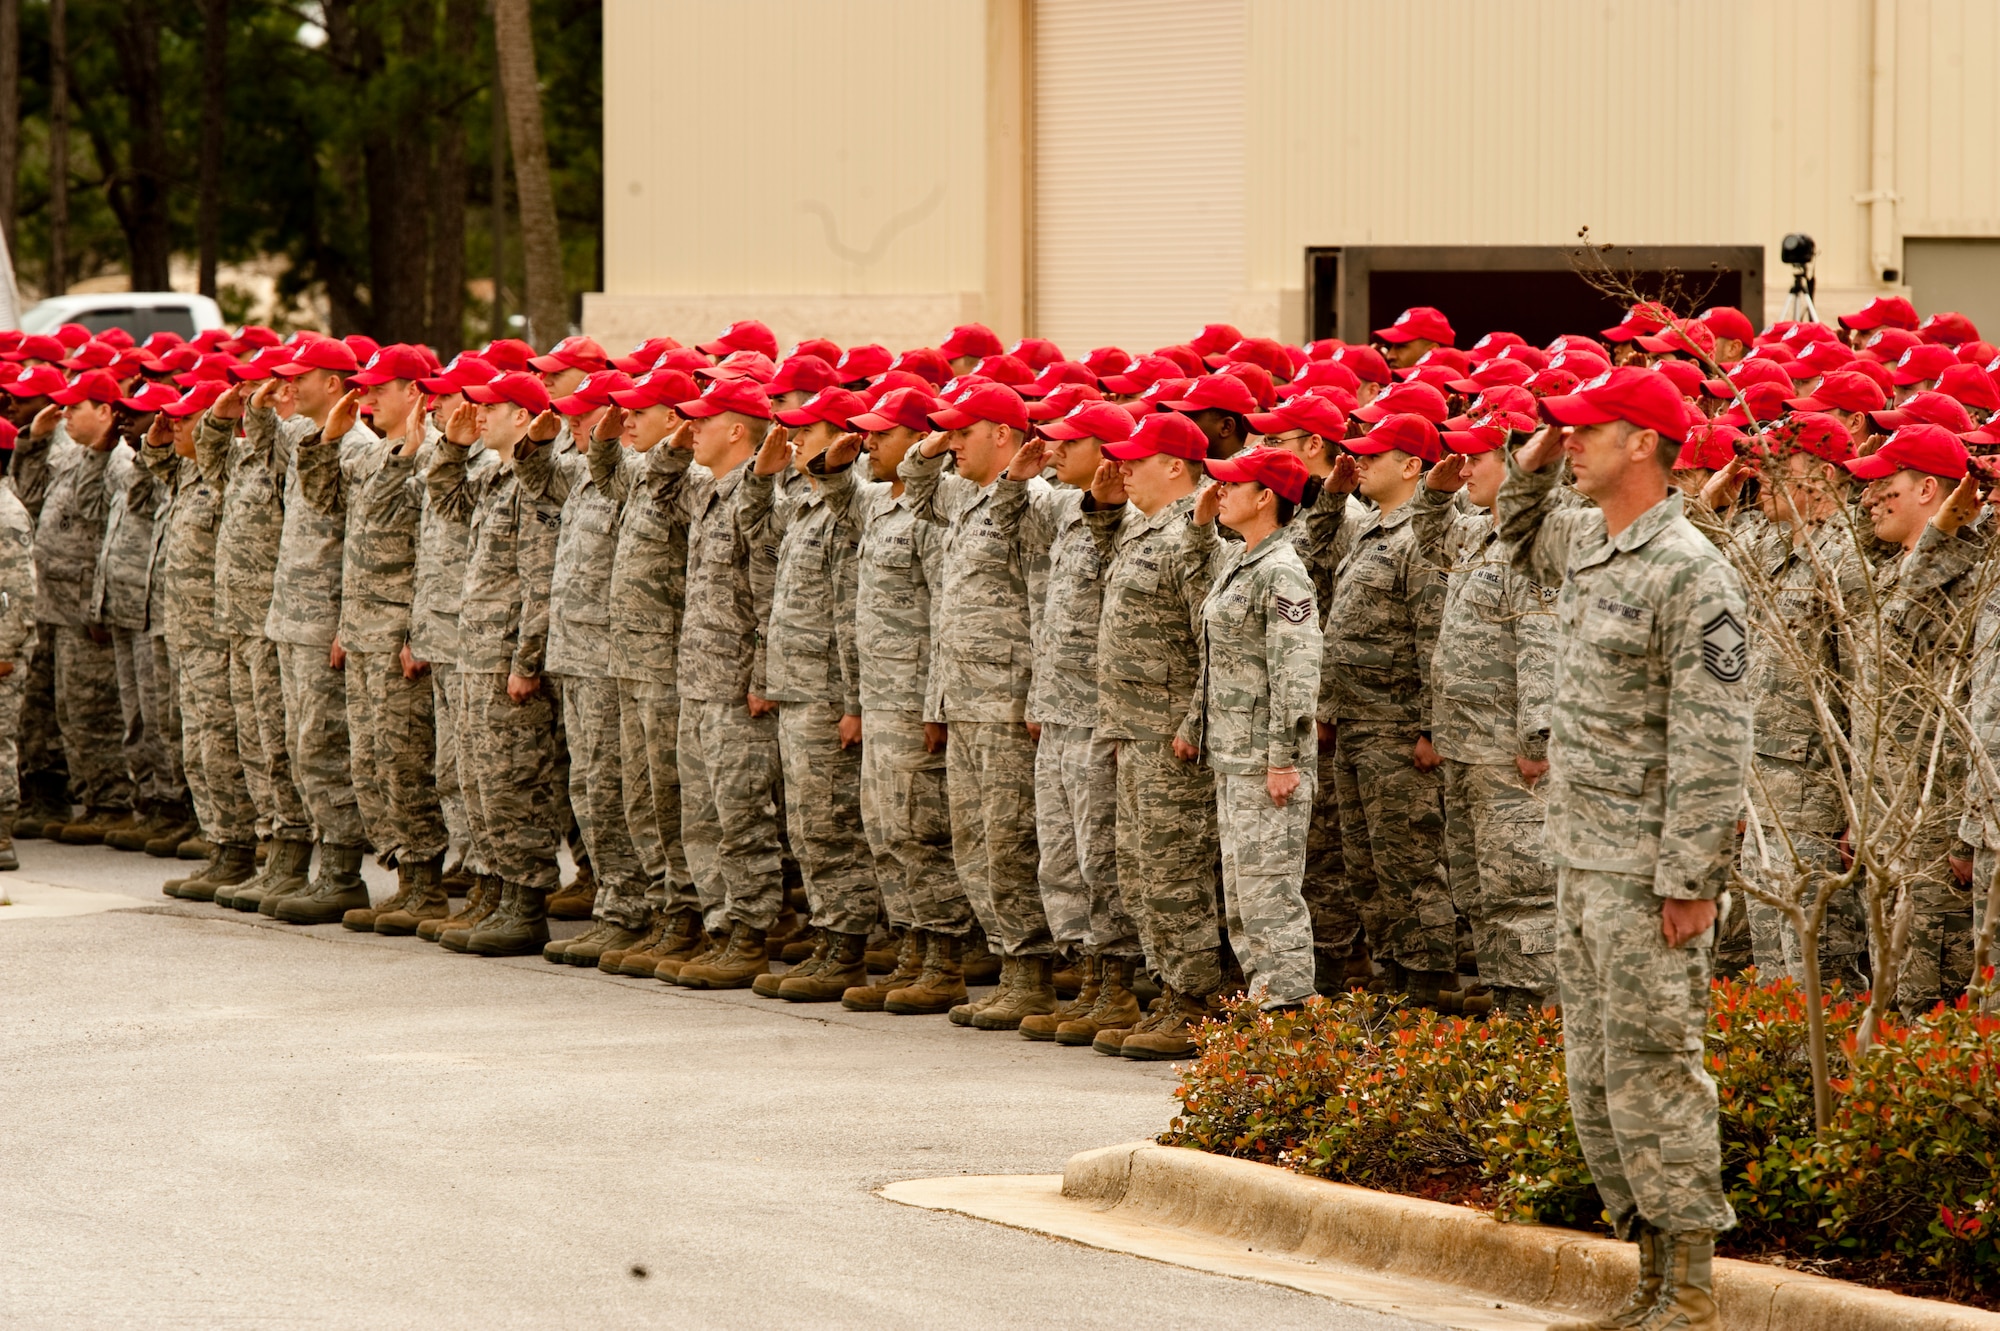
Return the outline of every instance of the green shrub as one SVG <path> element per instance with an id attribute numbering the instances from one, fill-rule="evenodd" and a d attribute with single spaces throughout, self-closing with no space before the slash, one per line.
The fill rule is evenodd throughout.
<path id="1" fill-rule="evenodd" d="M 1939 1008 L 1908 1027 L 1889 1027 L 1867 1056 L 1851 1056 L 1859 1006 L 1837 992 L 1827 995 L 1826 1018 L 1835 1072 L 1835 1112 L 1824 1139 L 1814 1133 L 1804 999 L 1792 982 L 1759 983 L 1754 973 L 1715 984 L 1705 1062 L 1718 1087 L 1725 1184 L 1740 1220 L 1727 1245 L 1742 1254 L 1784 1254 L 1956 1293 L 2000 1291 L 2000 1021 L 1960 1005 Z M 1570 1121 L 1557 1017 L 1471 1019 L 1406 1008 L 1369 995 L 1347 995 L 1273 1017 L 1239 1001 L 1208 1027 L 1179 1087 L 1180 1110 L 1162 1141 L 1275 1164 L 1319 1177 L 1482 1206 L 1503 1220 L 1603 1227 L 1600 1206 Z"/>

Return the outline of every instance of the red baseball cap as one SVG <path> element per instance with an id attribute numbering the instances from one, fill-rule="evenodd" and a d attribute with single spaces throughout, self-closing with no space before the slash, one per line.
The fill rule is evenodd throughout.
<path id="1" fill-rule="evenodd" d="M 528 361 L 529 368 L 546 373 L 554 373 L 573 369 L 590 373 L 607 368 L 611 362 L 602 347 L 593 339 L 581 335 L 562 338 L 547 354 L 534 357 Z"/>
<path id="2" fill-rule="evenodd" d="M 1222 376 L 1233 377 L 1242 381 L 1249 388 L 1258 410 L 1266 409 L 1277 400 L 1277 387 L 1272 375 L 1261 366 L 1247 362 L 1235 362 L 1223 366 L 1217 373 Z"/>
<path id="3" fill-rule="evenodd" d="M 69 353 L 62 342 L 52 336 L 43 334 L 23 337 L 15 348 L 7 353 L 4 358 L 13 361 L 41 361 L 52 365 L 61 363 Z"/>
<path id="4" fill-rule="evenodd" d="M 1848 372 L 1859 373 L 1875 382 L 1882 390 L 1886 398 L 1894 389 L 1893 377 L 1888 366 L 1865 355 L 1858 357 L 1843 368 Z"/>
<path id="5" fill-rule="evenodd" d="M 1535 373 L 1523 386 L 1532 393 L 1542 397 L 1560 395 L 1571 392 L 1582 380 L 1575 372 L 1560 368 L 1546 368 Z"/>
<path id="6" fill-rule="evenodd" d="M 1883 389 L 1867 374 L 1854 370 L 1837 370 L 1826 373 L 1809 396 L 1789 399 L 1786 404 L 1795 411 L 1809 413 L 1823 413 L 1831 410 L 1871 412 L 1881 410 L 1886 404 L 1887 396 Z"/>
<path id="7" fill-rule="evenodd" d="M 1187 378 L 1169 377 L 1157 381 L 1145 389 L 1134 402 L 1125 404 L 1137 415 L 1157 411 L 1168 410 L 1165 403 L 1182 398 L 1190 387 L 1193 381 Z"/>
<path id="8" fill-rule="evenodd" d="M 1892 430 L 1913 424 L 1932 424 L 1957 434 L 1971 431 L 1973 423 L 1964 405 L 1941 392 L 1927 391 L 1914 394 L 1896 408 L 1868 413 L 1871 422 L 1879 428 Z"/>
<path id="9" fill-rule="evenodd" d="M 681 344 L 671 337 L 653 337 L 643 341 L 625 356 L 610 358 L 610 366 L 629 375 L 640 375 L 653 368 L 667 351 L 681 348 Z"/>
<path id="10" fill-rule="evenodd" d="M 946 361 L 966 357 L 982 358 L 1005 353 L 1004 345 L 995 333 L 982 323 L 955 326 L 938 351 Z"/>
<path id="11" fill-rule="evenodd" d="M 1699 317 L 1717 339 L 1733 340 L 1748 345 L 1754 341 L 1756 334 L 1754 326 L 1745 314 L 1735 307 L 1717 306 L 1704 311 Z"/>
<path id="12" fill-rule="evenodd" d="M 313 371 L 331 371 L 345 375 L 357 372 L 360 367 L 353 350 L 346 342 L 325 338 L 314 338 L 292 346 L 288 360 L 270 367 L 270 373 L 291 379 Z"/>
<path id="13" fill-rule="evenodd" d="M 546 387 L 537 376 L 524 372 L 503 373 L 486 385 L 468 385 L 463 391 L 469 401 L 485 405 L 507 402 L 537 415 L 550 409 L 550 399 Z"/>
<path id="14" fill-rule="evenodd" d="M 1692 361 L 1676 359 L 1666 359 L 1656 363 L 1653 368 L 1671 381 L 1683 397 L 1691 399 L 1699 395 L 1704 385 L 1703 371 L 1700 365 Z"/>
<path id="15" fill-rule="evenodd" d="M 822 337 L 800 339 L 787 354 L 786 359 L 796 356 L 805 355 L 816 356 L 831 365 L 837 365 L 842 355 L 842 349 L 839 344 L 830 339 Z"/>
<path id="16" fill-rule="evenodd" d="M 930 414 L 930 419 L 937 428 L 949 431 L 963 429 L 979 420 L 1008 426 L 1024 433 L 1029 426 L 1025 402 L 1014 388 L 1005 384 L 988 382 L 975 385 Z"/>
<path id="17" fill-rule="evenodd" d="M 930 413 L 940 408 L 940 404 L 927 388 L 905 387 L 895 389 L 881 396 L 870 409 L 851 418 L 849 422 L 850 428 L 874 432 L 900 427 L 923 433 L 931 432 Z"/>
<path id="18" fill-rule="evenodd" d="M 1472 456 L 1494 451 L 1504 446 L 1509 432 L 1504 426 L 1475 422 L 1460 430 L 1447 430 L 1440 435 L 1445 450 L 1467 456 Z"/>
<path id="19" fill-rule="evenodd" d="M 1086 367 L 1078 363 L 1064 360 L 1052 362 L 1043 367 L 1030 384 L 1022 386 L 1022 393 L 1031 398 L 1044 398 L 1064 386 L 1089 386 L 1095 393 L 1098 377 Z"/>
<path id="20" fill-rule="evenodd" d="M 1022 338 L 1008 352 L 1022 361 L 1038 374 L 1048 366 L 1065 359 L 1059 347 L 1052 341 L 1041 338 Z"/>
<path id="21" fill-rule="evenodd" d="M 1960 362 L 1982 365 L 1991 372 L 1995 361 L 2000 359 L 2000 348 L 1983 341 L 1976 340 L 1961 344 L 1955 349 Z"/>
<path id="22" fill-rule="evenodd" d="M 1978 339 L 1978 331 L 1972 320 L 1957 312 L 1940 312 L 1927 317 L 1914 331 L 1927 343 L 1955 346 Z"/>
<path id="23" fill-rule="evenodd" d="M 1128 440 L 1120 442 L 1108 442 L 1103 445 L 1104 454 L 1122 462 L 1163 454 L 1193 461 L 1204 460 L 1208 446 L 1207 436 L 1187 417 L 1171 410 L 1148 413 L 1140 421 Z"/>
<path id="24" fill-rule="evenodd" d="M 881 344 L 863 344 L 846 349 L 835 365 L 836 373 L 842 383 L 854 383 L 870 379 L 888 370 L 896 358 Z"/>
<path id="25" fill-rule="evenodd" d="M 520 339 L 506 338 L 492 340 L 478 354 L 478 358 L 492 365 L 500 372 L 526 372 L 536 353 L 529 344 Z"/>
<path id="26" fill-rule="evenodd" d="M 1388 343 L 1400 344 L 1419 339 L 1428 340 L 1449 347 L 1455 342 L 1454 330 L 1443 313 L 1434 307 L 1418 306 L 1404 310 L 1388 328 L 1375 330 L 1375 336 Z"/>
<path id="27" fill-rule="evenodd" d="M 66 347 L 77 347 L 90 340 L 90 332 L 79 324 L 72 322 L 65 322 L 55 330 L 54 337 Z"/>
<path id="28" fill-rule="evenodd" d="M 1609 371 L 1584 384 L 1572 395 L 1543 398 L 1540 404 L 1543 414 L 1560 425 L 1587 426 L 1623 419 L 1642 429 L 1652 429 L 1679 443 L 1687 434 L 1687 418 L 1681 394 L 1668 379 L 1647 368 L 1626 365 Z"/>
<path id="29" fill-rule="evenodd" d="M 1163 357 L 1174 362 L 1183 376 L 1197 378 L 1209 371 L 1208 362 L 1190 347 L 1182 344 L 1169 344 L 1155 349 L 1151 354 Z"/>
<path id="30" fill-rule="evenodd" d="M 1080 404 L 1064 416 L 1041 427 L 1045 437 L 1056 440 L 1095 439 L 1103 443 L 1120 443 L 1130 439 L 1136 428 L 1132 415 L 1120 405 L 1102 401 L 1093 401 Z"/>
<path id="31" fill-rule="evenodd" d="M 62 362 L 65 369 L 75 370 L 101 369 L 110 366 L 118 357 L 117 349 L 108 343 L 94 339 L 79 347 L 70 357 Z"/>
<path id="32" fill-rule="evenodd" d="M 169 417 L 177 419 L 205 412 L 229 388 L 225 382 L 217 380 L 204 380 L 194 384 L 185 395 L 178 398 L 175 402 L 162 406 L 160 410 Z"/>
<path id="33" fill-rule="evenodd" d="M 552 400 L 551 407 L 562 415 L 581 415 L 612 403 L 614 391 L 630 390 L 635 381 L 623 371 L 613 368 L 608 368 L 590 373 L 569 395 Z"/>
<path id="34" fill-rule="evenodd" d="M 12 382 L 5 385 L 5 392 L 16 398 L 51 397 L 66 387 L 67 382 L 61 371 L 51 364 L 45 364 L 25 369 Z"/>
<path id="35" fill-rule="evenodd" d="M 1659 302 L 1643 301 L 1633 305 L 1619 324 L 1601 331 L 1604 339 L 1612 343 L 1634 342 L 1639 336 L 1652 334 L 1667 326 L 1673 318 L 1672 312 Z"/>
<path id="36" fill-rule="evenodd" d="M 1700 357 L 1712 355 L 1716 336 L 1709 326 L 1697 319 L 1677 320 L 1663 328 L 1657 335 L 1641 335 L 1635 339 L 1641 348 L 1652 354 L 1683 354 Z"/>
<path id="37" fill-rule="evenodd" d="M 1103 395 L 1093 384 L 1071 382 L 1059 384 L 1044 397 L 1028 402 L 1027 413 L 1030 421 L 1050 421 L 1058 419 L 1085 402 L 1101 400 Z"/>
<path id="38" fill-rule="evenodd" d="M 1214 358 L 1212 363 L 1220 364 L 1227 350 L 1243 340 L 1241 332 L 1233 325 L 1217 323 L 1205 324 L 1200 333 L 1188 343 L 1189 347 L 1205 359 Z"/>
<path id="39" fill-rule="evenodd" d="M 767 395 L 774 398 L 788 392 L 802 391 L 815 394 L 826 388 L 843 383 L 831 362 L 817 355 L 800 352 L 795 353 L 778 366 L 774 375 L 765 385 Z"/>
<path id="40" fill-rule="evenodd" d="M 1757 438 L 1757 451 L 1768 456 L 1780 456 L 1789 451 L 1803 451 L 1830 462 L 1845 462 L 1854 456 L 1853 442 L 1849 430 L 1838 418 L 1819 412 L 1798 412 L 1777 424 Z"/>
<path id="41" fill-rule="evenodd" d="M 439 374 L 419 380 L 419 385 L 426 393 L 437 394 L 461 393 L 468 385 L 489 383 L 501 372 L 498 367 L 480 356 L 468 352 L 457 355 Z"/>
<path id="42" fill-rule="evenodd" d="M 760 382 L 747 378 L 714 378 L 699 397 L 678 403 L 677 408 L 683 416 L 693 419 L 707 418 L 730 412 L 765 420 L 772 419 L 772 407 Z"/>
<path id="43" fill-rule="evenodd" d="M 1134 359 L 1118 373 L 1102 376 L 1100 382 L 1102 388 L 1108 393 L 1131 395 L 1141 393 L 1149 386 L 1163 379 L 1181 377 L 1181 367 L 1171 360 L 1158 355 L 1146 355 Z"/>
<path id="44" fill-rule="evenodd" d="M 1225 354 L 1225 363 L 1257 365 L 1270 373 L 1274 378 L 1280 376 L 1289 379 L 1294 372 L 1294 365 L 1284 345 L 1273 339 L 1265 338 L 1244 338 L 1231 346 Z"/>
<path id="45" fill-rule="evenodd" d="M 1372 424 L 1399 413 L 1414 414 L 1434 424 L 1442 424 L 1450 414 L 1444 393 L 1433 385 L 1412 381 L 1393 385 L 1353 413 L 1356 419 Z"/>
<path id="46" fill-rule="evenodd" d="M 717 379 L 749 378 L 763 386 L 775 377 L 776 369 L 770 358 L 760 351 L 740 350 L 731 353 L 715 364 L 696 367 L 692 372 L 698 377 Z"/>
<path id="47" fill-rule="evenodd" d="M 658 368 L 632 381 L 625 387 L 611 389 L 608 400 L 624 409 L 636 411 L 662 405 L 675 407 L 698 396 L 700 391 L 689 372 L 679 369 Z"/>
<path id="48" fill-rule="evenodd" d="M 375 339 L 364 334 L 348 334 L 341 340 L 353 354 L 357 364 L 364 364 L 381 349 L 381 344 Z"/>
<path id="49" fill-rule="evenodd" d="M 1194 380 L 1182 399 L 1165 403 L 1169 409 L 1179 412 L 1193 412 L 1206 409 L 1217 409 L 1247 416 L 1257 411 L 1259 405 L 1249 386 L 1240 378 L 1229 374 L 1206 375 Z"/>
<path id="50" fill-rule="evenodd" d="M 831 423 L 845 430 L 850 420 L 865 413 L 869 406 L 860 395 L 837 384 L 821 389 L 799 407 L 775 412 L 776 420 L 790 427 L 804 427 L 818 422 Z"/>
<path id="51" fill-rule="evenodd" d="M 1744 390 L 1757 383 L 1775 384 L 1790 392 L 1796 387 L 1792 378 L 1778 363 L 1768 359 L 1746 359 L 1728 371 L 1724 378 L 1703 380 L 1702 388 L 1711 396 L 1726 399 L 1733 398 L 1739 390 Z"/>
<path id="52" fill-rule="evenodd" d="M 1349 345 L 1336 349 L 1328 359 L 1345 367 L 1356 376 L 1359 381 L 1385 385 L 1392 383 L 1392 376 L 1385 358 L 1373 346 Z"/>
<path id="53" fill-rule="evenodd" d="M 1953 398 L 1968 407 L 1989 411 L 2000 410 L 2000 387 L 1986 370 L 1977 365 L 1962 363 L 1946 368 L 1937 380 L 1936 391 Z"/>
<path id="54" fill-rule="evenodd" d="M 1408 382 L 1421 382 L 1437 387 L 1442 391 L 1460 391 L 1453 386 L 1464 381 L 1463 377 L 1464 371 L 1444 365 L 1416 366 L 1396 371 L 1398 376 Z"/>
<path id="55" fill-rule="evenodd" d="M 1838 317 L 1838 322 L 1842 327 L 1855 330 L 1869 330 L 1885 327 L 1914 331 L 1919 322 L 1913 306 L 1907 299 L 1896 296 L 1876 297 L 1858 312 Z"/>
<path id="56" fill-rule="evenodd" d="M 1134 359 L 1120 347 L 1106 346 L 1093 349 L 1084 356 L 1080 363 L 1100 377 L 1119 372 Z"/>
<path id="57" fill-rule="evenodd" d="M 1402 412 L 1382 418 L 1362 438 L 1345 440 L 1343 447 L 1357 456 L 1370 456 L 1398 450 L 1432 464 L 1441 458 L 1441 433 L 1436 422 L 1415 413 Z"/>
<path id="58" fill-rule="evenodd" d="M 1036 376 L 1034 370 L 1025 362 L 1010 354 L 1002 353 L 983 357 L 971 372 L 994 382 L 1014 386 L 1025 386 L 1033 383 Z"/>
<path id="59" fill-rule="evenodd" d="M 1324 386 L 1337 387 L 1351 394 L 1358 394 L 1361 381 L 1353 370 L 1338 362 L 1330 360 L 1311 361 L 1288 386 L 1288 390 L 1295 393 L 1310 388 Z"/>
<path id="60" fill-rule="evenodd" d="M 889 372 L 902 371 L 917 375 L 935 388 L 942 385 L 952 378 L 949 357 L 937 348 L 914 348 L 902 352 L 889 367 Z"/>
<path id="61" fill-rule="evenodd" d="M 1963 444 L 1952 431 L 1938 425 L 1919 423 L 1899 427 L 1877 451 L 1867 456 L 1846 460 L 1843 464 L 1852 475 L 1865 480 L 1879 480 L 1902 470 L 1912 470 L 1954 481 L 1963 479 L 1968 469 L 1968 454 Z"/>
<path id="62" fill-rule="evenodd" d="M 1524 384 L 1534 371 L 1525 361 L 1501 358 L 1496 355 L 1468 374 L 1456 377 L 1442 386 L 1461 393 L 1477 393 L 1491 386 Z"/>
<path id="63" fill-rule="evenodd" d="M 1861 353 L 1887 365 L 1893 365 L 1910 348 L 1924 344 L 1914 333 L 1899 328 L 1885 328 L 1873 333 L 1864 344 Z"/>
<path id="64" fill-rule="evenodd" d="M 1748 426 L 1752 421 L 1761 422 L 1775 420 L 1784 416 L 1792 387 L 1769 383 L 1755 383 L 1743 388 L 1740 402 L 1733 402 L 1715 418 L 1721 422 L 1738 426 Z"/>
<path id="65" fill-rule="evenodd" d="M 935 396 L 937 385 L 920 376 L 906 371 L 889 370 L 874 378 L 861 392 L 864 399 L 872 403 L 878 402 L 889 393 L 906 388 L 919 390 L 928 396 Z"/>
<path id="66" fill-rule="evenodd" d="M 361 370 L 351 377 L 351 385 L 372 386 L 398 380 L 419 382 L 430 374 L 432 368 L 425 358 L 415 347 L 405 344 L 392 344 L 379 349 Z"/>
<path id="67" fill-rule="evenodd" d="M 1737 443 L 1745 437 L 1742 431 L 1731 425 L 1710 421 L 1691 429 L 1674 462 L 1674 469 L 1704 468 L 1712 471 L 1721 470 L 1735 458 Z"/>
<path id="68" fill-rule="evenodd" d="M 1295 504 L 1302 500 L 1310 474 L 1303 461 L 1290 451 L 1276 448 L 1256 447 L 1241 452 L 1231 458 L 1211 459 L 1206 462 L 1207 473 L 1217 481 L 1227 483 L 1255 482 Z"/>
<path id="69" fill-rule="evenodd" d="M 1927 343 L 1911 347 L 1902 354 L 1892 369 L 1892 378 L 1899 387 L 1936 379 L 1947 369 L 1958 363 L 1955 353 L 1949 347 Z"/>
<path id="70" fill-rule="evenodd" d="M 131 411 L 143 413 L 152 413 L 180 400 L 180 394 L 167 384 L 156 382 L 142 384 L 135 394 L 119 398 L 119 404 Z"/>
<path id="71" fill-rule="evenodd" d="M 758 320 L 739 320 L 730 324 L 712 340 L 699 344 L 701 352 L 720 357 L 739 351 L 755 351 L 774 361 L 778 355 L 778 342 L 768 325 Z"/>
<path id="72" fill-rule="evenodd" d="M 87 370 L 76 376 L 74 380 L 49 394 L 52 401 L 65 406 L 87 401 L 109 404 L 119 403 L 123 396 L 117 381 L 109 374 L 101 370 Z"/>
<path id="73" fill-rule="evenodd" d="M 1525 339 L 1517 333 L 1501 330 L 1495 330 L 1481 336 L 1468 351 L 1471 363 L 1480 364 L 1499 356 L 1508 346 L 1525 345 Z"/>
<path id="74" fill-rule="evenodd" d="M 1328 442 L 1337 443 L 1347 432 L 1347 412 L 1334 399 L 1308 391 L 1277 405 L 1269 413 L 1250 413 L 1248 418 L 1252 427 L 1258 434 L 1269 436 L 1292 430 L 1304 430 Z"/>

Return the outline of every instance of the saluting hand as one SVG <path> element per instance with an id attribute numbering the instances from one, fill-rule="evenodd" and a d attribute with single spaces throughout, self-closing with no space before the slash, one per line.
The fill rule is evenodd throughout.
<path id="1" fill-rule="evenodd" d="M 360 390 L 351 389 L 342 395 L 331 408 L 322 435 L 322 442 L 342 440 L 353 429 L 359 416 Z"/>
<path id="2" fill-rule="evenodd" d="M 860 456 L 864 443 L 864 435 L 850 431 L 841 435 L 830 445 L 823 455 L 823 464 L 826 470 L 833 471 L 849 466 Z"/>
<path id="3" fill-rule="evenodd" d="M 561 416 L 551 408 L 538 413 L 530 423 L 526 441 L 529 445 L 540 445 L 549 443 L 558 437 L 561 431 L 563 422 Z"/>
<path id="4" fill-rule="evenodd" d="M 1115 463 L 1108 459 L 1100 462 L 1092 479 L 1090 490 L 1094 501 L 1101 508 L 1115 508 L 1124 505 L 1128 498 L 1124 480 Z"/>
<path id="5" fill-rule="evenodd" d="M 1540 471 L 1560 457 L 1567 434 L 1567 428 L 1550 423 L 1544 426 L 1515 452 L 1515 463 L 1522 471 L 1531 473 Z"/>
<path id="6" fill-rule="evenodd" d="M 253 392 L 250 401 L 250 406 L 260 409 L 272 406 L 273 400 L 284 388 L 286 381 L 274 376 L 264 379 Z"/>
<path id="7" fill-rule="evenodd" d="M 1022 440 L 1007 470 L 1008 479 L 1024 482 L 1040 474 L 1050 453 L 1049 441 L 1037 434 Z"/>
<path id="8" fill-rule="evenodd" d="M 475 407 L 468 401 L 462 400 L 451 412 L 445 424 L 445 438 L 452 444 L 467 448 L 478 439 L 477 416 Z"/>
<path id="9" fill-rule="evenodd" d="M 1455 452 L 1447 452 L 1439 462 L 1429 469 L 1425 481 L 1426 488 L 1437 493 L 1451 493 L 1460 490 L 1465 482 L 1464 468 L 1465 462 L 1464 456 Z"/>
<path id="10" fill-rule="evenodd" d="M 156 413 L 146 432 L 145 442 L 148 447 L 165 448 L 171 443 L 173 434 L 173 422 L 163 413 Z"/>
<path id="11" fill-rule="evenodd" d="M 1334 463 L 1333 468 L 1323 486 L 1324 491 L 1350 496 L 1357 490 L 1360 482 L 1359 464 L 1355 456 L 1342 450 Z"/>
<path id="12" fill-rule="evenodd" d="M 597 443 L 607 443 L 617 439 L 623 434 L 626 418 L 624 410 L 615 404 L 611 404 L 601 412 L 591 433 L 591 439 Z"/>
<path id="13" fill-rule="evenodd" d="M 1746 480 L 1757 475 L 1755 464 L 1749 458 L 1733 457 L 1724 467 L 1713 474 L 1700 491 L 1700 500 L 1713 511 L 1720 513 L 1735 503 Z"/>
<path id="14" fill-rule="evenodd" d="M 1968 471 L 1931 519 L 1932 524 L 1944 535 L 1954 535 L 1977 516 L 1982 503 L 1978 483 L 1973 474 Z"/>
<path id="15" fill-rule="evenodd" d="M 1195 525 L 1200 526 L 1214 522 L 1219 515 L 1221 496 L 1221 484 L 1209 480 L 1198 492 L 1191 519 Z"/>
<path id="16" fill-rule="evenodd" d="M 208 410 L 217 420 L 237 420 L 244 415 L 245 408 L 242 384 L 232 384 L 218 397 Z M 37 415 L 35 429 L 36 434 L 42 433 L 40 423 L 44 412 Z"/>
<path id="17" fill-rule="evenodd" d="M 918 447 L 918 452 L 925 457 L 935 457 L 944 452 L 948 442 L 948 436 L 946 432 L 940 431 L 934 431 L 922 440 Z"/>
<path id="18" fill-rule="evenodd" d="M 784 425 L 774 424 L 767 433 L 753 465 L 753 473 L 760 476 L 773 476 L 785 470 L 791 459 L 790 432 Z"/>
<path id="19" fill-rule="evenodd" d="M 692 452 L 694 447 L 692 423 L 684 420 L 668 437 L 666 441 L 668 447 L 682 452 Z"/>

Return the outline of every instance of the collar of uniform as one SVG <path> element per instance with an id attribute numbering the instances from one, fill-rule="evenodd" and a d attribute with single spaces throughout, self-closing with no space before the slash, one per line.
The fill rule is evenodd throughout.
<path id="1" fill-rule="evenodd" d="M 1247 567 L 1264 558 L 1273 551 L 1294 542 L 1294 534 L 1290 524 L 1278 528 L 1255 548 L 1246 552 L 1238 563 L 1238 569 Z"/>
<path id="2" fill-rule="evenodd" d="M 728 473 L 716 477 L 714 483 L 714 492 L 717 496 L 726 497 L 734 493 L 751 470 L 751 459 L 746 458 Z"/>
<path id="3" fill-rule="evenodd" d="M 1680 491 L 1670 488 L 1665 499 L 1643 513 L 1613 539 L 1606 540 L 1595 550 L 1575 561 L 1571 568 L 1573 572 L 1589 568 L 1606 561 L 1615 554 L 1630 552 L 1644 545 L 1669 525 L 1683 516 L 1683 497 Z M 1595 515 L 1600 524 L 1603 520 L 1600 513 Z"/>
<path id="4" fill-rule="evenodd" d="M 1143 520 L 1134 527 L 1133 536 L 1155 530 L 1178 518 L 1184 518 L 1190 515 L 1199 494 L 1197 489 L 1176 500 L 1148 517 L 1134 507 L 1134 512 L 1139 514 Z"/>
<path id="5" fill-rule="evenodd" d="M 1415 510 L 1415 496 L 1385 515 L 1378 507 L 1370 505 L 1370 519 L 1359 528 L 1357 538 L 1376 530 L 1391 531 L 1410 520 Z"/>

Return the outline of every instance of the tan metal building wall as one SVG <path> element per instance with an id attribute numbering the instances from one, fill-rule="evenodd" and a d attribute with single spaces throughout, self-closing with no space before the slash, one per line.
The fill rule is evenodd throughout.
<path id="1" fill-rule="evenodd" d="M 1561 245 L 1587 223 L 1597 239 L 1632 244 L 1766 246 L 1770 305 L 1783 301 L 1780 236 L 1801 229 L 1818 239 L 1821 310 L 1830 317 L 1902 282 L 1904 237 L 2000 239 L 2000 2 L 1987 0 L 1235 0 L 606 0 L 606 293 L 586 298 L 586 325 L 609 336 L 701 333 L 730 315 L 762 314 L 781 332 L 909 342 L 972 316 L 1018 334 L 1030 317 L 1066 344 L 1188 335 L 1205 319 L 1230 318 L 1249 331 L 1302 335 L 1305 248 L 1356 244 Z M 1204 176 L 1239 195 L 1203 213 L 1174 189 L 1180 159 Z M 1192 71 L 1187 53 L 1206 44 L 1213 59 Z"/>

